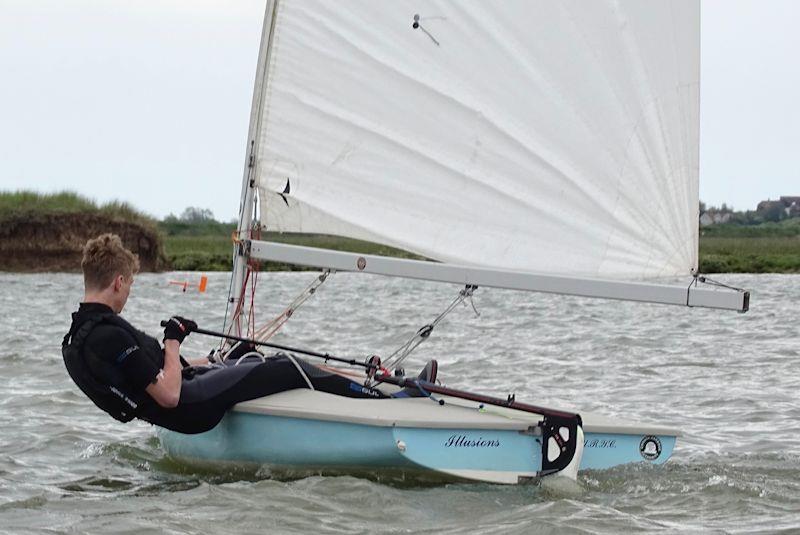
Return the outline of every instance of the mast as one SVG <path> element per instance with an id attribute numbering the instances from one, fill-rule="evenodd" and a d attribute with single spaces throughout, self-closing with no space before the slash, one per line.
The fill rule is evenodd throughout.
<path id="1" fill-rule="evenodd" d="M 262 119 L 263 94 L 267 81 L 269 59 L 278 0 L 267 0 L 256 72 L 246 150 L 246 157 L 243 174 L 237 231 L 233 252 L 233 267 L 227 305 L 227 310 L 231 315 L 226 314 L 224 329 L 226 332 L 233 327 L 239 332 L 241 325 L 241 314 L 235 314 L 244 295 L 243 288 L 249 253 L 246 246 L 250 230 L 256 218 L 256 178 L 258 158 L 259 135 Z"/>

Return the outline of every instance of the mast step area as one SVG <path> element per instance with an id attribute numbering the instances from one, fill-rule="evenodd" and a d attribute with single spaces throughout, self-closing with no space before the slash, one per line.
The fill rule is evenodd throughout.
<path id="1" fill-rule="evenodd" d="M 404 259 L 331 250 L 254 240 L 251 244 L 251 257 L 266 260 L 341 271 L 358 272 L 415 279 L 517 290 L 632 301 L 733 310 L 745 313 L 749 307 L 749 292 L 725 287 L 701 287 L 696 284 L 671 285 L 561 276 L 520 271 L 495 269 L 464 265 Z"/>

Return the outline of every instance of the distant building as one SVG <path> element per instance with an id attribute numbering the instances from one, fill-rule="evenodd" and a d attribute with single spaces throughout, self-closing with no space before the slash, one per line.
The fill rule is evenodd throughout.
<path id="1" fill-rule="evenodd" d="M 707 211 L 700 215 L 699 221 L 701 226 L 707 226 L 715 224 L 727 223 L 732 217 L 732 213 L 727 211 L 726 212 L 714 211 Z"/>
<path id="2" fill-rule="evenodd" d="M 791 216 L 796 215 L 800 215 L 800 196 L 781 196 L 779 201 L 783 202 L 786 209 L 786 213 Z"/>
<path id="3" fill-rule="evenodd" d="M 782 196 L 777 200 L 768 200 L 759 202 L 757 208 L 757 212 L 766 212 L 778 209 L 782 210 L 787 216 L 791 217 L 800 216 L 800 196 Z"/>

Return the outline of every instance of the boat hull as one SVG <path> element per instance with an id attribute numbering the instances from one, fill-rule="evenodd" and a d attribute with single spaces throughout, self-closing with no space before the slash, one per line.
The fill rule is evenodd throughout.
<path id="1" fill-rule="evenodd" d="M 463 479 L 503 483 L 517 483 L 534 477 L 541 469 L 541 442 L 536 430 L 538 416 L 505 409 L 489 411 L 462 403 L 447 403 L 447 409 L 426 399 L 377 401 L 373 400 L 344 401 L 324 394 L 305 391 L 281 394 L 240 405 L 225 416 L 218 426 L 206 433 L 187 435 L 160 429 L 159 436 L 165 451 L 175 459 L 202 464 L 231 463 L 260 465 L 293 473 L 315 472 L 330 473 L 389 470 L 444 479 Z M 616 432 L 606 419 L 593 426 L 584 419 L 584 450 L 579 469 L 602 469 L 633 462 L 662 463 L 671 455 L 677 435 L 664 429 L 628 426 L 625 432 Z M 326 406 L 326 401 L 348 405 L 352 412 L 339 411 L 336 406 Z"/>

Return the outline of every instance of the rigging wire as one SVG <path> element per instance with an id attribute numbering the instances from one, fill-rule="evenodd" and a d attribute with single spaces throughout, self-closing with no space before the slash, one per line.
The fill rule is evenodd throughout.
<path id="1" fill-rule="evenodd" d="M 469 299 L 476 316 L 480 315 L 472 299 L 474 292 L 479 286 L 467 284 L 463 289 L 459 291 L 458 295 L 443 312 L 438 315 L 432 322 L 422 327 L 405 343 L 391 354 L 386 360 L 383 365 L 387 369 L 393 368 L 397 369 L 404 360 L 422 343 L 427 340 L 434 329 L 455 307 Z"/>
<path id="2" fill-rule="evenodd" d="M 327 279 L 334 271 L 326 269 L 311 282 L 280 314 L 264 325 L 259 330 L 255 332 L 253 338 L 261 341 L 265 341 L 271 338 L 293 315 L 307 300 L 315 294 L 317 290 Z"/>
<path id="3" fill-rule="evenodd" d="M 315 294 L 317 290 L 335 271 L 326 269 L 311 282 L 280 314 L 262 326 L 258 329 L 253 329 L 250 338 L 256 340 L 264 342 L 268 340 L 275 335 L 303 304 Z M 234 343 L 230 350 L 235 349 L 241 342 Z M 226 334 L 231 335 L 230 329 Z M 251 300 L 255 296 L 254 291 Z M 222 344 L 226 343 L 224 339 Z"/>
<path id="4" fill-rule="evenodd" d="M 693 271 L 693 278 L 688 285 L 686 295 L 686 306 L 690 306 L 690 293 L 693 286 L 696 287 L 701 283 L 708 284 L 708 285 L 731 290 L 741 293 L 749 293 L 745 289 L 726 284 L 715 280 L 705 275 L 701 275 L 699 272 Z"/>

